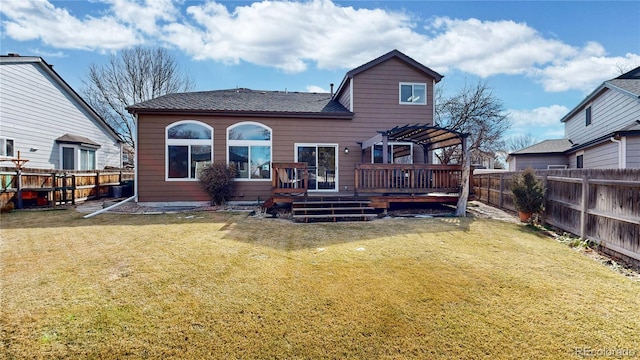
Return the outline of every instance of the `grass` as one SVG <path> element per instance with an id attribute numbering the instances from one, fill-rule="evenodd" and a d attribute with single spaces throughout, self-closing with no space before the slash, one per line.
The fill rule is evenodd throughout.
<path id="1" fill-rule="evenodd" d="M 104 214 L 87 220 L 73 210 L 3 213 L 0 266 L 1 280 L 0 350 L 6 359 L 39 358 L 216 358 L 227 359 L 324 358 L 535 359 L 579 358 L 587 351 L 619 350 L 640 356 L 640 282 L 630 280 L 524 225 L 469 218 L 387 219 L 364 223 L 298 224 L 282 220 L 253 218 L 244 214 L 203 212 L 190 214 L 136 215 Z"/>

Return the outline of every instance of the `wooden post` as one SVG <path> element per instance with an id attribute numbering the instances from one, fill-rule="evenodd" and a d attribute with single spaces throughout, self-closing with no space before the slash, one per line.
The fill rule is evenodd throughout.
<path id="1" fill-rule="evenodd" d="M 74 174 L 72 174 L 72 184 L 71 188 L 72 204 L 75 205 L 76 203 L 75 199 L 76 197 L 76 193 L 75 195 L 76 189 L 76 175 Z"/>
<path id="2" fill-rule="evenodd" d="M 100 175 L 99 171 L 96 170 L 96 178 L 95 182 L 96 194 L 96 199 L 100 199 Z"/>
<path id="3" fill-rule="evenodd" d="M 61 202 L 67 203 L 67 195 L 68 197 L 67 190 L 67 181 L 68 175 L 67 173 L 63 173 L 62 184 L 62 197 Z"/>
<path id="4" fill-rule="evenodd" d="M 388 135 L 383 133 L 382 138 L 383 163 L 386 164 L 390 163 L 388 153 Z M 372 146 L 372 152 L 375 146 L 375 144 L 373 148 Z"/>
<path id="5" fill-rule="evenodd" d="M 21 209 L 23 208 L 22 189 L 22 181 L 21 176 L 22 178 L 22 172 L 20 168 L 18 168 L 16 172 L 16 207 L 17 209 Z"/>
<path id="6" fill-rule="evenodd" d="M 56 172 L 53 172 L 52 175 L 52 187 L 53 191 L 52 192 L 52 197 L 53 207 L 55 210 L 56 206 L 56 198 L 57 190 L 56 192 L 57 182 L 57 176 Z"/>
<path id="7" fill-rule="evenodd" d="M 582 239 L 586 239 L 587 216 L 588 204 L 588 179 L 587 175 L 583 175 L 582 180 L 582 190 L 581 203 L 580 226 L 580 236 Z"/>
<path id="8" fill-rule="evenodd" d="M 457 205 L 456 212 L 456 216 L 461 217 L 466 217 L 466 212 L 467 203 L 469 192 L 469 186 L 470 164 L 470 155 L 469 150 L 466 145 L 467 138 L 466 136 L 462 138 L 463 162 L 462 181 L 461 188 Z"/>
<path id="9" fill-rule="evenodd" d="M 543 180 L 544 198 L 543 203 L 544 209 L 541 214 L 540 219 L 541 225 L 544 226 L 545 224 L 545 217 L 548 200 L 547 202 L 547 192 L 548 188 L 547 187 L 548 181 L 547 176 L 548 178 L 548 172 L 543 173 Z"/>
<path id="10" fill-rule="evenodd" d="M 499 177 L 499 205 L 498 203 L 500 209 L 501 208 L 503 207 L 503 200 L 504 182 L 504 178 L 503 174 L 500 174 Z"/>

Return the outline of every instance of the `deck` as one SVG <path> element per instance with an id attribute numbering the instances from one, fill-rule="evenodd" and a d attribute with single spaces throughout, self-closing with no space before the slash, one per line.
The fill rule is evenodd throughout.
<path id="1" fill-rule="evenodd" d="M 272 197 L 262 205 L 267 208 L 279 203 L 289 203 L 311 201 L 328 201 L 365 200 L 369 202 L 369 206 L 376 209 L 387 209 L 394 203 L 426 203 L 457 204 L 462 174 L 461 166 L 455 165 L 395 164 L 358 164 L 355 169 L 355 186 L 353 192 L 308 191 L 309 173 L 305 163 L 273 163 Z"/>

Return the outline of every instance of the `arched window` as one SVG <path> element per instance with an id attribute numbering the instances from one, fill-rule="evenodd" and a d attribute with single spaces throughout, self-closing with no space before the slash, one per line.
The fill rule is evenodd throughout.
<path id="1" fill-rule="evenodd" d="M 238 172 L 237 178 L 249 180 L 262 180 L 271 178 L 271 161 L 272 139 L 272 130 L 262 124 L 251 122 L 243 122 L 233 125 L 227 129 L 227 160 L 228 164 L 234 164 Z"/>
<path id="2" fill-rule="evenodd" d="M 187 120 L 174 123 L 166 127 L 166 178 L 169 180 L 197 180 L 197 171 L 207 164 L 211 163 L 213 159 L 213 128 L 201 122 Z"/>

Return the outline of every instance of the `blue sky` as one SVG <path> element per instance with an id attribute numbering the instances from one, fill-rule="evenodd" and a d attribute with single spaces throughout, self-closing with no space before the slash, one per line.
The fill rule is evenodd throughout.
<path id="1" fill-rule="evenodd" d="M 136 45 L 167 47 L 196 82 L 196 91 L 242 87 L 261 90 L 328 91 L 330 82 L 339 85 L 346 71 L 396 48 L 445 76 L 438 86 L 447 94 L 456 93 L 465 83 L 474 84 L 480 79 L 486 81 L 504 104 L 512 120 L 510 135 L 529 134 L 539 140 L 563 137 L 562 117 L 600 84 L 640 65 L 640 1 L 446 1 L 199 1 L 143 0 L 98 0 L 84 1 L 4 0 L 0 6 L 1 24 L 0 53 L 42 56 L 79 93 L 90 63 L 104 64 L 111 54 Z"/>

